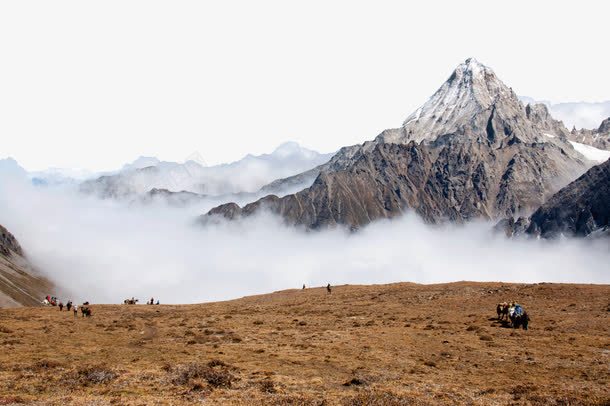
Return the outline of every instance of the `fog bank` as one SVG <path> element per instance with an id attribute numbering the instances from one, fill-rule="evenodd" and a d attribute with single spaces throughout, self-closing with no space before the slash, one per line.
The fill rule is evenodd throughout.
<path id="1" fill-rule="evenodd" d="M 70 189 L 39 188 L 20 182 L 5 179 L 0 182 L 0 222 L 13 232 L 25 249 L 30 260 L 77 301 L 117 303 L 132 295 L 143 301 L 153 296 L 163 303 L 190 303 L 233 298 L 245 295 L 306 286 L 384 283 L 403 281 L 431 283 L 465 280 L 480 281 L 610 283 L 610 245 L 607 240 L 511 240 L 490 234 L 490 223 L 479 223 L 462 226 L 431 226 L 424 224 L 413 214 L 394 221 L 381 221 L 353 234 L 340 229 L 312 232 L 286 227 L 275 217 L 264 215 L 237 222 L 203 227 L 194 223 L 195 217 L 219 202 L 204 202 L 186 209 L 169 207 L 159 204 L 146 205 L 128 204 L 82 196 Z"/>

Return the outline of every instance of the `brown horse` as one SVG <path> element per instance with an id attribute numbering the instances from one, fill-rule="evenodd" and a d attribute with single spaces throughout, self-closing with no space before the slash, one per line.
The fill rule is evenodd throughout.
<path id="1" fill-rule="evenodd" d="M 91 309 L 89 307 L 85 306 L 81 306 L 81 309 L 82 317 L 91 317 L 92 313 Z"/>
<path id="2" fill-rule="evenodd" d="M 509 305 L 506 301 L 502 303 L 498 303 L 496 308 L 498 319 L 500 321 L 504 319 L 507 320 L 509 319 Z"/>

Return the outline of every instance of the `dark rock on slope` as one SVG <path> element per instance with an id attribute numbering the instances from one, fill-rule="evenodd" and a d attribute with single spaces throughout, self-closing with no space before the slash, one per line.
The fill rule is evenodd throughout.
<path id="1" fill-rule="evenodd" d="M 360 145 L 342 148 L 329 162 L 315 169 L 318 175 L 312 186 L 297 193 L 278 198 L 272 194 L 240 208 L 233 204 L 220 205 L 201 218 L 205 222 L 218 215 L 231 219 L 265 210 L 281 215 L 288 223 L 313 228 L 339 224 L 357 228 L 380 218 L 392 218 L 412 209 L 429 222 L 453 221 L 459 222 L 477 218 L 495 219 L 533 211 L 552 195 L 587 169 L 584 159 L 567 141 L 568 132 L 561 123 L 551 118 L 544 106 L 523 106 L 514 92 L 500 81 L 492 70 L 471 58 L 458 67 L 438 91 L 421 107 L 407 119 L 401 128 L 385 130 L 374 140 Z"/>
<path id="2" fill-rule="evenodd" d="M 582 176 L 562 189 L 528 218 L 520 218 L 516 221 L 509 219 L 502 222 L 498 227 L 502 229 L 509 235 L 518 235 L 524 233 L 545 238 L 552 238 L 560 235 L 577 236 L 587 236 L 593 234 L 603 234 L 607 235 L 610 228 L 610 160 L 592 168 Z"/>
<path id="3" fill-rule="evenodd" d="M 25 258 L 22 248 L 16 239 L 7 229 L 0 225 L 0 307 L 34 306 L 39 305 L 45 296 L 51 292 L 52 286 L 50 282 L 44 278 L 38 275 Z"/>

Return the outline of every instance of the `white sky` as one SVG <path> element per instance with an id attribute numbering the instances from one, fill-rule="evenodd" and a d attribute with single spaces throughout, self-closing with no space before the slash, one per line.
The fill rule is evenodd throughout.
<path id="1" fill-rule="evenodd" d="M 142 154 L 180 162 L 196 150 L 211 164 L 239 159 L 247 153 L 269 152 L 283 141 L 292 140 L 322 152 L 371 139 L 385 128 L 396 127 L 437 89 L 459 63 L 471 55 L 490 67 L 519 94 L 555 101 L 602 101 L 610 98 L 607 1 L 517 1 L 507 2 L 469 1 L 367 2 L 345 1 L 209 1 L 0 1 L 0 157 L 12 156 L 30 171 L 51 166 L 114 169 Z"/>

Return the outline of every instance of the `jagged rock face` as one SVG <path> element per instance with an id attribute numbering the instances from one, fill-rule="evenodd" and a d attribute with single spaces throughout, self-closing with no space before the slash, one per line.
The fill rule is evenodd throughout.
<path id="1" fill-rule="evenodd" d="M 568 138 L 572 141 L 592 146 L 599 149 L 610 150 L 610 118 L 603 120 L 598 129 L 590 130 L 586 129 L 578 130 L 574 128 L 568 136 Z"/>
<path id="2" fill-rule="evenodd" d="M 288 222 L 314 228 L 326 225 L 345 224 L 356 226 L 367 223 L 376 218 L 391 217 L 400 214 L 402 208 L 407 206 L 407 198 L 413 204 L 417 203 L 416 193 L 425 184 L 425 172 L 422 168 L 430 168 L 432 163 L 426 151 L 421 151 L 415 144 L 403 145 L 381 144 L 370 153 L 360 152 L 348 170 L 332 172 L 321 172 L 311 187 L 298 193 L 281 198 L 271 195 L 247 205 L 242 210 L 232 202 L 211 210 L 205 218 L 212 218 L 219 214 L 226 218 L 232 219 L 242 215 L 249 215 L 264 209 L 283 216 Z M 409 177 L 403 181 L 398 181 L 401 174 Z"/>
<path id="3" fill-rule="evenodd" d="M 342 148 L 328 163 L 317 168 L 319 175 L 311 187 L 295 194 L 282 197 L 268 196 L 241 209 L 232 205 L 220 206 L 203 218 L 218 214 L 230 218 L 253 214 L 264 209 L 283 216 L 289 223 L 303 225 L 309 228 L 340 224 L 357 228 L 379 218 L 390 218 L 412 209 L 429 222 L 452 221 L 458 222 L 478 218 L 498 218 L 532 211 L 557 191 L 586 170 L 586 165 L 566 139 L 567 130 L 549 115 L 545 107 L 534 106 L 524 107 L 512 90 L 503 84 L 490 69 L 473 60 L 468 60 L 457 68 L 448 80 L 431 99 L 406 120 L 402 128 L 385 130 L 373 141 L 356 146 Z M 560 134 L 553 138 L 544 135 L 544 131 L 555 131 Z"/>
<path id="4" fill-rule="evenodd" d="M 7 229 L 0 225 L 0 255 L 7 256 L 11 255 L 12 252 L 18 255 L 24 255 L 21 247 L 16 239 Z"/>
<path id="5" fill-rule="evenodd" d="M 546 105 L 542 104 L 528 104 L 525 109 L 527 118 L 542 132 L 554 136 L 567 139 L 570 133 L 565 126 L 562 121 L 553 119 Z"/>
<path id="6" fill-rule="evenodd" d="M 282 216 L 290 225 L 302 225 L 312 229 L 340 224 L 358 228 L 376 219 L 396 217 L 412 209 L 428 222 L 454 221 L 460 222 L 478 218 L 492 218 L 521 212 L 538 206 L 544 201 L 549 186 L 557 176 L 561 176 L 562 169 L 554 165 L 552 160 L 540 166 L 531 162 L 543 161 L 550 156 L 561 156 L 561 150 L 554 145 L 535 145 L 513 144 L 505 149 L 493 150 L 489 145 L 455 140 L 436 148 L 422 144 L 377 144 L 371 152 L 361 151 L 348 169 L 334 172 L 322 171 L 311 187 L 295 194 L 281 198 L 271 195 L 247 205 L 242 210 L 234 203 L 218 206 L 202 218 L 208 222 L 219 215 L 229 220 L 266 210 Z M 530 159 L 527 147 L 537 150 Z"/>
<path id="7" fill-rule="evenodd" d="M 24 257 L 23 251 L 19 243 L 16 239 L 7 229 L 0 225 L 0 308 L 5 307 L 15 307 L 24 305 L 31 306 L 39 305 L 46 294 L 51 293 L 52 286 L 49 281 L 37 275 L 28 262 Z"/>
<path id="8" fill-rule="evenodd" d="M 598 133 L 605 133 L 610 134 L 610 117 L 604 120 L 603 120 L 598 129 Z"/>
<path id="9" fill-rule="evenodd" d="M 597 231 L 602 232 L 607 231 L 610 226 L 610 160 L 592 168 L 582 176 L 555 194 L 548 202 L 543 205 L 529 218 L 521 218 L 516 222 L 503 225 L 508 234 L 517 234 L 524 233 L 541 236 L 545 238 L 555 237 L 561 234 L 580 236 L 587 236 Z"/>

